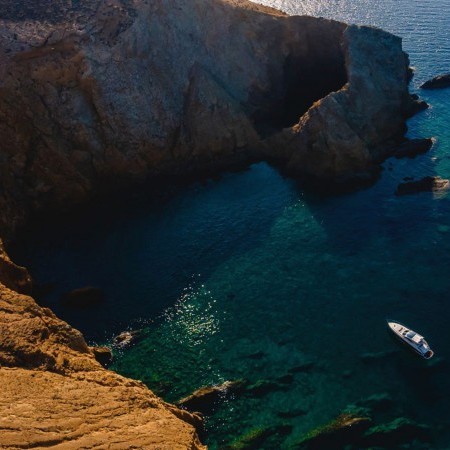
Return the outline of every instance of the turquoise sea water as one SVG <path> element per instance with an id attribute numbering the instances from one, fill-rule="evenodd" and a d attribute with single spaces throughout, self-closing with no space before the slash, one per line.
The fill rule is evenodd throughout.
<path id="1" fill-rule="evenodd" d="M 427 194 L 397 197 L 393 193 L 404 177 L 434 175 L 450 178 L 450 89 L 419 93 L 432 107 L 409 121 L 409 136 L 436 137 L 436 144 L 428 154 L 412 159 L 386 161 L 381 179 L 371 188 L 342 196 L 322 197 L 303 192 L 293 180 L 287 179 L 266 164 L 258 164 L 243 172 L 227 174 L 217 180 L 171 191 L 163 197 L 139 197 L 116 212 L 109 206 L 35 229 L 27 246 L 15 249 L 15 260 L 30 267 L 35 278 L 48 289 L 42 301 L 83 332 L 91 342 L 105 343 L 123 329 L 142 328 L 144 337 L 136 346 L 116 354 L 114 369 L 125 375 L 140 379 L 166 399 L 173 402 L 200 387 L 243 378 L 266 388 L 226 399 L 206 421 L 206 442 L 216 449 L 253 430 L 276 425 L 284 426 L 254 448 L 269 449 L 288 448 L 310 429 L 331 420 L 348 407 L 372 395 L 387 394 L 393 403 L 379 421 L 405 416 L 432 427 L 434 440 L 430 445 L 414 443 L 407 448 L 450 449 L 450 297 L 450 197 Z M 402 36 L 416 73 L 412 89 L 436 74 L 450 71 L 450 0 L 315 1 L 276 0 L 265 2 L 293 13 L 305 13 L 359 23 L 379 26 Z M 396 344 L 386 331 L 385 318 L 403 321 L 426 336 L 436 353 L 434 361 L 426 362 Z M 107 294 L 104 303 L 80 311 L 63 306 L 58 299 L 63 292 L 86 285 L 99 286 Z"/>

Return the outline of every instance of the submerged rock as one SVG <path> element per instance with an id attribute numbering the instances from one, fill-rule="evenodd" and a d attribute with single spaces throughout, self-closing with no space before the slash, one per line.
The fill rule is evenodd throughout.
<path id="1" fill-rule="evenodd" d="M 293 418 L 305 415 L 309 412 L 301 408 L 293 408 L 295 409 L 290 409 L 279 411 L 277 412 L 277 416 L 281 418 L 290 419 L 288 418 Z"/>
<path id="2" fill-rule="evenodd" d="M 281 425 L 262 428 L 254 428 L 236 439 L 231 443 L 222 448 L 222 450 L 259 450 L 266 440 L 275 435 L 286 436 L 292 431 L 292 425 Z M 274 448 L 272 445 L 270 448 Z"/>
<path id="3" fill-rule="evenodd" d="M 253 397 L 260 397 L 276 391 L 285 390 L 289 388 L 289 383 L 284 382 L 280 381 L 276 381 L 270 380 L 262 379 L 248 385 L 245 390 L 246 395 Z"/>
<path id="4" fill-rule="evenodd" d="M 360 356 L 361 360 L 365 362 L 369 362 L 376 361 L 389 358 L 397 354 L 399 350 L 385 350 L 387 351 L 375 352 L 366 352 L 361 354 Z"/>
<path id="5" fill-rule="evenodd" d="M 304 450 L 320 450 L 339 449 L 355 440 L 359 439 L 363 432 L 369 428 L 372 420 L 368 417 L 361 417 L 350 414 L 341 414 L 333 421 L 325 425 L 312 430 L 303 437 L 302 439 L 292 446 L 293 449 Z"/>
<path id="6" fill-rule="evenodd" d="M 428 176 L 421 179 L 421 180 L 402 183 L 397 186 L 396 195 L 406 195 L 418 193 L 423 192 L 432 192 L 436 193 L 443 192 L 447 191 L 450 187 L 450 181 L 437 176 Z"/>
<path id="7" fill-rule="evenodd" d="M 134 344 L 138 341 L 138 339 L 142 334 L 142 330 L 134 330 L 130 331 L 124 331 L 122 332 L 118 335 L 113 338 L 113 343 L 115 347 L 122 349 L 126 348 Z"/>
<path id="8" fill-rule="evenodd" d="M 253 353 L 252 353 L 246 356 L 249 359 L 255 360 L 259 360 L 264 359 L 267 355 L 268 354 L 262 351 L 258 351 Z"/>
<path id="9" fill-rule="evenodd" d="M 66 209 L 95 195 L 115 191 L 152 177 L 216 171 L 261 160 L 274 161 L 296 176 L 321 180 L 320 184 L 372 178 L 381 160 L 389 155 L 381 150 L 401 138 L 413 102 L 408 92 L 408 57 L 402 50 L 401 39 L 379 29 L 305 16 L 288 16 L 279 11 L 242 0 L 161 0 L 143 2 L 87 0 L 82 2 L 58 2 L 52 17 L 42 14 L 37 3 L 29 8 L 32 13 L 21 15 L 8 8 L 0 15 L 1 36 L 0 73 L 2 94 L 0 98 L 0 160 L 0 231 L 11 233 L 35 210 Z"/>
<path id="10" fill-rule="evenodd" d="M 379 394 L 375 394 L 357 402 L 357 405 L 363 406 L 368 408 L 374 412 L 384 412 L 392 408 L 394 404 L 394 401 L 391 396 L 387 393 L 381 393 Z"/>
<path id="11" fill-rule="evenodd" d="M 234 394 L 242 392 L 245 388 L 246 384 L 246 380 L 237 380 L 233 381 L 227 381 L 219 385 L 203 387 L 197 390 L 190 395 L 176 402 L 177 405 L 190 411 L 205 413 L 210 413 L 217 405 L 221 401 Z"/>
<path id="12" fill-rule="evenodd" d="M 263 443 L 271 434 L 271 430 L 268 428 L 254 428 L 248 432 L 243 435 L 239 437 L 231 443 L 225 446 L 222 450 L 258 450 Z"/>
<path id="13" fill-rule="evenodd" d="M 425 110 L 429 108 L 429 104 L 423 100 L 419 98 L 417 94 L 412 94 L 411 97 L 411 103 L 409 109 L 408 116 L 411 117 L 420 112 Z"/>
<path id="14" fill-rule="evenodd" d="M 446 74 L 439 75 L 427 81 L 420 86 L 423 89 L 438 89 L 450 87 L 450 73 Z"/>
<path id="15" fill-rule="evenodd" d="M 105 298 L 104 294 L 102 290 L 91 286 L 86 286 L 88 287 L 79 288 L 71 291 L 63 295 L 61 299 L 63 303 L 68 306 L 82 308 L 92 306 L 102 302 Z"/>

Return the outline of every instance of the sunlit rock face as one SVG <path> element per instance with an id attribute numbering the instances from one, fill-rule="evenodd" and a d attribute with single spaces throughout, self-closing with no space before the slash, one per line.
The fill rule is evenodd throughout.
<path id="1" fill-rule="evenodd" d="M 38 306 L 32 298 L 7 288 L 5 283 L 24 290 L 24 269 L 14 266 L 0 245 L 0 382 L 1 386 L 0 405 L 0 441 L 3 449 L 53 447 L 71 449 L 105 448 L 106 442 L 109 448 L 186 449 L 201 450 L 205 448 L 199 440 L 196 429 L 201 423 L 200 417 L 166 403 L 153 394 L 143 383 L 125 378 L 103 368 L 96 359 L 98 352 L 87 345 L 81 333 L 55 316 L 49 309 Z"/>
<path id="2" fill-rule="evenodd" d="M 32 211 L 53 207 L 66 207 L 101 191 L 108 191 L 155 175 L 176 174 L 229 167 L 233 164 L 265 159 L 276 160 L 294 174 L 332 181 L 367 175 L 383 155 L 382 146 L 403 133 L 405 112 L 409 101 L 407 90 L 407 59 L 401 48 L 401 39 L 379 30 L 308 17 L 288 17 L 277 11 L 240 0 L 167 0 L 149 1 L 110 0 L 79 2 L 50 2 L 46 5 L 17 2 L 0 6 L 2 34 L 0 41 L 0 182 L 1 230 L 11 232 Z"/>

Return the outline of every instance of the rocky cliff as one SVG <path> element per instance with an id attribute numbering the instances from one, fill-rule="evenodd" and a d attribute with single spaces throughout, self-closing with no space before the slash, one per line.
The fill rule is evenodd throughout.
<path id="1" fill-rule="evenodd" d="M 177 174 L 228 167 L 232 164 L 266 159 L 275 160 L 296 175 L 331 181 L 339 181 L 368 176 L 383 156 L 383 149 L 404 134 L 404 116 L 410 105 L 408 90 L 408 60 L 401 47 L 401 39 L 380 30 L 308 17 L 288 17 L 279 12 L 241 0 L 91 0 L 80 2 L 46 0 L 39 3 L 0 1 L 0 187 L 1 227 L 4 237 L 36 210 L 67 207 L 101 191 L 106 192 L 157 175 Z"/>
<path id="2" fill-rule="evenodd" d="M 295 175 L 334 182 L 369 177 L 392 143 L 402 137 L 411 102 L 407 89 L 409 63 L 398 38 L 380 30 L 307 17 L 288 17 L 279 12 L 241 0 L 86 0 L 82 2 L 66 0 L 32 2 L 0 0 L 0 236 L 8 238 L 33 212 L 69 207 L 94 195 L 110 192 L 154 176 L 177 175 L 262 160 L 275 161 Z M 202 449 L 195 430 L 200 418 L 162 402 L 141 384 L 103 369 L 79 333 L 26 295 L 32 286 L 27 271 L 11 262 L 0 245 L 0 447 L 5 448 L 121 448 Z"/>

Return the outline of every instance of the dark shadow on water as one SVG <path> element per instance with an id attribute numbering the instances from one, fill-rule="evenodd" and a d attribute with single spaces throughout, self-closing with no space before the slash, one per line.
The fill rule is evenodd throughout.
<path id="1" fill-rule="evenodd" d="M 450 216 L 450 199 L 446 197 L 436 202 L 432 193 L 427 192 L 403 196 L 396 196 L 395 191 L 399 183 L 403 182 L 405 177 L 412 175 L 417 179 L 423 177 L 423 166 L 427 167 L 427 175 L 437 175 L 433 170 L 434 162 L 430 153 L 414 159 L 409 159 L 407 165 L 399 166 L 396 159 L 391 158 L 386 161 L 380 178 L 372 180 L 364 184 L 336 186 L 323 184 L 318 191 L 315 186 L 310 187 L 299 182 L 296 183 L 296 188 L 316 219 L 325 229 L 329 242 L 337 252 L 349 255 L 363 251 L 369 241 L 373 238 L 383 236 L 387 241 L 398 245 L 402 242 L 406 243 L 416 235 L 422 233 L 430 224 L 432 218 L 438 210 L 442 215 Z M 443 219 L 444 224 L 450 221 Z M 391 170 L 396 170 L 393 176 Z"/>
<path id="2" fill-rule="evenodd" d="M 152 186 L 133 196 L 111 198 L 96 205 L 83 208 L 71 214 L 47 216 L 43 219 L 35 220 L 30 228 L 19 235 L 16 244 L 11 246 L 10 252 L 15 261 L 29 268 L 36 282 L 36 292 L 41 303 L 52 308 L 58 315 L 83 332 L 88 339 L 102 340 L 105 332 L 116 333 L 134 321 L 156 317 L 166 308 L 173 305 L 182 293 L 182 287 L 205 280 L 216 267 L 231 256 L 247 252 L 263 240 L 275 219 L 294 195 L 289 184 L 267 165 L 261 164 L 252 167 L 244 173 L 229 173 L 216 180 L 206 179 L 198 183 L 190 181 Z M 65 292 L 85 286 L 92 286 L 102 289 L 106 298 L 104 303 L 81 309 L 62 305 L 60 298 Z"/>

